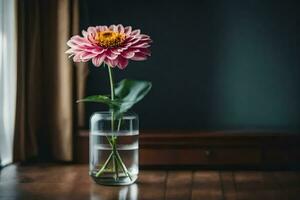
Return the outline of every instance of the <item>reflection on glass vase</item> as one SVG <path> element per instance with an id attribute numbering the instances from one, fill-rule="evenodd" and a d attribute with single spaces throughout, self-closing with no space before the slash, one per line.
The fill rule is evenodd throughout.
<path id="1" fill-rule="evenodd" d="M 104 185 L 127 185 L 135 182 L 138 176 L 138 150 L 139 146 L 138 143 L 139 127 L 138 116 L 134 113 L 131 112 L 125 113 L 117 117 L 115 113 L 111 112 L 98 112 L 93 114 L 90 121 L 91 125 L 90 138 L 90 150 L 89 173 L 96 183 Z"/>

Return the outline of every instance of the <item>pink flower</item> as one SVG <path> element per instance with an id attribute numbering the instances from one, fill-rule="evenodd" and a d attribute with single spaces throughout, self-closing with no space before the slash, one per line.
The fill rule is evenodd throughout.
<path id="1" fill-rule="evenodd" d="M 67 43 L 70 48 L 65 52 L 72 57 L 74 62 L 86 62 L 92 59 L 92 63 L 96 66 L 100 66 L 103 62 L 104 63 L 111 67 L 117 67 L 123 70 L 128 65 L 128 61 L 131 60 L 139 61 L 146 60 L 151 54 L 149 48 L 152 41 L 148 35 L 141 34 L 139 29 L 133 30 L 131 26 L 124 26 L 120 24 L 119 25 L 103 26 L 89 27 L 86 32 L 84 29 L 82 32 L 83 37 L 76 35 L 71 38 Z"/>

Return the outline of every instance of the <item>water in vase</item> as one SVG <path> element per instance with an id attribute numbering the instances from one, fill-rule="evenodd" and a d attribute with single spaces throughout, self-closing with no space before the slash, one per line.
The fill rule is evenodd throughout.
<path id="1" fill-rule="evenodd" d="M 97 132 L 93 131 L 90 136 L 90 147 L 93 149 L 90 149 L 90 174 L 93 179 L 98 183 L 106 185 L 125 185 L 133 183 L 137 179 L 138 171 L 138 131 L 119 132 L 115 133 L 103 132 Z M 113 148 L 112 142 L 114 139 L 115 148 Z"/>

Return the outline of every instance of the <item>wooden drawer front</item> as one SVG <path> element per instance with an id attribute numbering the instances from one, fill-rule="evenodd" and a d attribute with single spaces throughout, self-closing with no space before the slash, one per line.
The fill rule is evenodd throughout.
<path id="1" fill-rule="evenodd" d="M 277 146 L 279 147 L 273 147 L 265 148 L 264 151 L 264 164 L 287 164 L 285 163 L 294 164 L 300 164 L 300 148 L 298 147 L 281 147 Z"/>
<path id="2" fill-rule="evenodd" d="M 145 149 L 147 148 L 140 149 L 140 164 L 143 165 L 215 165 L 219 164 L 223 165 L 238 164 L 261 164 L 261 152 L 259 148 L 225 148 L 217 147 L 219 148 L 212 147 L 214 148 L 210 148 L 176 149 Z"/>

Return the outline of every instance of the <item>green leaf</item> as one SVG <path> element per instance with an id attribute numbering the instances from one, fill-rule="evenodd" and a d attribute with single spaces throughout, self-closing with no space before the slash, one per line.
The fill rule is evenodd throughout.
<path id="1" fill-rule="evenodd" d="M 84 102 L 88 102 L 103 103 L 109 106 L 110 107 L 117 107 L 119 106 L 118 102 L 114 101 L 111 101 L 111 100 L 108 95 L 92 95 L 94 96 L 89 96 L 84 98 L 84 99 L 77 100 L 77 103 Z"/>
<path id="2" fill-rule="evenodd" d="M 115 90 L 115 94 L 117 98 L 119 101 L 120 106 L 118 112 L 122 113 L 127 111 L 128 110 L 134 105 L 144 98 L 148 93 L 151 89 L 152 85 L 151 82 L 145 81 L 133 80 L 125 79 L 116 84 Z"/>
<path id="3" fill-rule="evenodd" d="M 146 96 L 146 94 L 150 91 L 152 86 L 151 82 L 145 81 L 131 80 L 125 79 L 120 82 L 116 84 L 115 91 L 116 98 L 112 101 L 108 95 L 97 95 L 89 96 L 83 99 L 77 101 L 77 103 L 82 102 L 90 102 L 103 103 L 109 106 L 110 109 L 114 111 L 117 118 L 123 113 L 127 111 Z"/>

